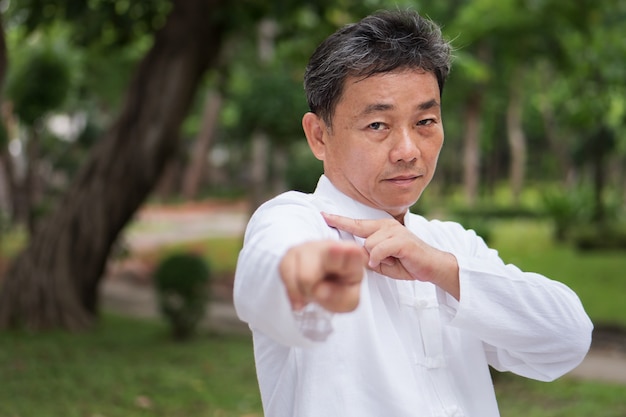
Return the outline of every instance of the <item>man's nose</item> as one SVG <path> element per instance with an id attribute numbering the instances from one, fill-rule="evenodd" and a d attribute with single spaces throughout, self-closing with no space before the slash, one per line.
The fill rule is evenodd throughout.
<path id="1" fill-rule="evenodd" d="M 418 140 L 417 133 L 409 129 L 403 129 L 398 131 L 393 143 L 393 147 L 390 153 L 390 158 L 393 163 L 404 161 L 405 162 L 411 162 L 416 160 L 422 155 L 418 145 Z"/>

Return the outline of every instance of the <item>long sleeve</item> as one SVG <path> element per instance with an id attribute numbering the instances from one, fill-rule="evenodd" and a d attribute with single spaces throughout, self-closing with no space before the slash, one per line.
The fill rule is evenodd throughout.
<path id="1" fill-rule="evenodd" d="M 462 231 L 463 239 L 454 239 L 464 245 L 464 250 L 455 249 L 460 272 L 461 298 L 459 303 L 442 296 L 450 325 L 467 331 L 483 342 L 488 361 L 495 369 L 510 371 L 523 376 L 545 381 L 550 381 L 568 372 L 581 362 L 589 349 L 593 325 L 585 312 L 577 295 L 565 285 L 535 273 L 525 272 L 512 265 L 505 265 L 494 250 L 490 249 L 471 232 Z"/>
<path id="2" fill-rule="evenodd" d="M 309 202 L 302 194 L 293 192 L 286 194 L 260 207 L 249 222 L 244 239 L 244 245 L 239 257 L 236 271 L 234 291 L 234 303 L 239 318 L 248 323 L 253 330 L 258 330 L 280 343 L 289 346 L 309 346 L 314 342 L 303 334 L 299 315 L 293 313 L 278 271 L 279 262 L 290 247 L 306 241 L 333 238 L 330 229 L 326 225 L 318 209 Z"/>

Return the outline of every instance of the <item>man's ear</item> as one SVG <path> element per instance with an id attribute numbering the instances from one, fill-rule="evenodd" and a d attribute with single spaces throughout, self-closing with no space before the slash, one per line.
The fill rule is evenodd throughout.
<path id="1" fill-rule="evenodd" d="M 302 125 L 309 147 L 316 158 L 322 161 L 325 159 L 326 147 L 328 137 L 327 136 L 327 129 L 323 120 L 315 114 L 311 112 L 307 112 L 302 119 Z"/>

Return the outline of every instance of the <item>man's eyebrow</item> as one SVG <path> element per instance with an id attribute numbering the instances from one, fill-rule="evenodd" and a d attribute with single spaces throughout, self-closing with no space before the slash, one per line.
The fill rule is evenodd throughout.
<path id="1" fill-rule="evenodd" d="M 383 112 L 388 110 L 392 110 L 396 107 L 392 104 L 384 103 L 373 103 L 367 105 L 360 113 L 359 111 L 359 116 L 366 116 L 374 113 Z M 439 103 L 435 98 L 424 102 L 417 105 L 417 110 L 421 110 L 420 111 L 432 109 L 434 107 L 439 107 Z"/>
<path id="2" fill-rule="evenodd" d="M 426 110 L 430 109 L 434 107 L 438 107 L 440 106 L 439 102 L 435 99 L 431 99 L 431 100 L 421 103 L 417 106 L 418 110 Z"/>
<path id="3" fill-rule="evenodd" d="M 361 116 L 365 116 L 374 113 L 381 112 L 393 109 L 394 105 L 390 104 L 380 103 L 374 103 L 366 106 L 360 113 Z"/>
<path id="4" fill-rule="evenodd" d="M 374 103 L 366 106 L 359 114 L 361 116 L 366 116 L 373 113 L 382 112 L 394 109 L 396 107 L 392 104 L 382 103 Z M 435 98 L 421 103 L 417 106 L 417 110 L 423 111 L 431 109 L 440 106 L 439 102 Z"/>

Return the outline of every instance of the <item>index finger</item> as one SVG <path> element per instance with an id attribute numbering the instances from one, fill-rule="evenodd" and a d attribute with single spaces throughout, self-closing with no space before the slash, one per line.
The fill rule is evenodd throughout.
<path id="1" fill-rule="evenodd" d="M 321 212 L 322 215 L 329 226 L 345 231 L 351 234 L 362 238 L 366 238 L 381 228 L 380 220 L 351 219 L 353 218 Z"/>

